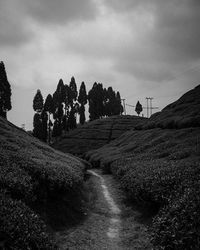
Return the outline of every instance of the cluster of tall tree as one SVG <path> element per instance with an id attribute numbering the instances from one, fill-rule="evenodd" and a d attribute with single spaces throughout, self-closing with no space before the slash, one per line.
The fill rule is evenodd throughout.
<path id="1" fill-rule="evenodd" d="M 86 87 L 84 82 L 81 83 L 80 88 L 78 93 L 77 89 L 77 85 L 74 77 L 72 77 L 69 85 L 65 84 L 61 78 L 59 81 L 56 90 L 53 95 L 49 94 L 44 102 L 40 90 L 38 90 L 34 98 L 33 103 L 33 108 L 35 111 L 33 126 L 34 124 L 33 135 L 44 141 L 50 141 L 51 136 L 56 137 L 61 135 L 63 131 L 68 131 L 77 127 L 77 114 L 79 114 L 79 123 L 84 124 L 86 119 L 85 114 L 85 105 L 89 102 L 89 114 L 90 120 L 98 119 L 106 116 L 117 115 L 123 113 L 123 108 L 121 104 L 120 92 L 115 93 L 111 86 L 107 89 L 103 88 L 103 84 L 98 83 L 94 83 L 92 88 L 87 95 Z M 53 115 L 53 123 L 52 121 L 52 117 Z"/>
<path id="2" fill-rule="evenodd" d="M 61 78 L 59 81 L 56 90 L 53 94 L 54 95 L 48 94 L 44 103 L 43 97 L 39 89 L 33 100 L 33 108 L 35 111 L 33 122 L 33 135 L 40 139 L 44 141 L 50 141 L 51 136 L 55 137 L 61 135 L 63 130 L 66 131 L 76 128 L 77 124 L 77 112 L 80 116 L 80 123 L 84 125 L 85 119 L 85 105 L 87 102 L 87 98 L 86 87 L 83 81 L 80 87 L 79 94 L 78 94 L 76 82 L 74 77 L 72 77 L 69 85 L 65 84 Z M 53 122 L 51 121 L 53 117 Z"/>
<path id="3" fill-rule="evenodd" d="M 34 98 L 33 103 L 33 108 L 35 112 L 34 118 L 33 121 L 33 135 L 38 138 L 46 142 L 47 140 L 47 113 L 45 109 L 44 108 L 44 100 L 40 90 L 37 90 L 37 92 Z"/>
<path id="4" fill-rule="evenodd" d="M 117 115 L 122 114 L 123 110 L 123 106 L 121 104 L 121 99 L 120 94 L 118 91 L 117 93 L 111 88 L 113 87 L 108 87 L 108 89 L 104 88 L 103 89 L 103 84 L 95 82 L 91 90 L 89 91 L 88 96 L 89 106 L 90 120 L 93 120 L 108 116 Z"/>
<path id="5" fill-rule="evenodd" d="M 9 82 L 8 81 L 6 72 L 4 63 L 1 60 L 0 65 L 0 116 L 6 118 L 7 120 L 7 112 L 12 109 L 11 102 L 11 87 Z"/>

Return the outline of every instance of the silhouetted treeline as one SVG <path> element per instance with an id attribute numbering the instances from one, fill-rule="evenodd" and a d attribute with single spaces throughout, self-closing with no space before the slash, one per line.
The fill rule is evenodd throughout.
<path id="1" fill-rule="evenodd" d="M 51 136 L 56 137 L 61 135 L 63 131 L 68 131 L 77 127 L 77 115 L 79 115 L 79 123 L 84 124 L 86 119 L 85 114 L 85 106 L 88 101 L 89 107 L 89 115 L 90 121 L 101 118 L 114 115 L 118 115 L 123 112 L 123 108 L 121 104 L 121 98 L 119 92 L 115 93 L 111 86 L 107 89 L 103 88 L 103 84 L 98 83 L 94 83 L 92 88 L 87 94 L 86 87 L 84 82 L 82 82 L 78 92 L 76 82 L 74 77 L 72 77 L 69 85 L 65 84 L 61 78 L 59 81 L 56 90 L 53 95 L 49 94 L 44 103 L 43 97 L 39 89 L 34 97 L 33 104 L 33 108 L 35 112 L 33 123 L 33 135 L 42 140 L 50 142 Z M 53 120 L 51 120 L 51 115 L 53 115 Z"/>
<path id="2" fill-rule="evenodd" d="M 7 76 L 4 64 L 1 60 L 0 65 L 0 116 L 6 118 L 7 118 L 7 112 L 12 109 L 11 102 L 11 88 L 10 84 L 7 79 Z"/>

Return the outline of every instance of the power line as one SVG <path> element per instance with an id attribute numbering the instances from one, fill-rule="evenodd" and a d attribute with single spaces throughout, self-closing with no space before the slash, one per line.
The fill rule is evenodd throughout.
<path id="1" fill-rule="evenodd" d="M 152 111 L 155 109 L 159 109 L 159 107 L 153 107 L 152 100 L 155 98 L 151 97 L 146 97 L 147 102 L 147 106 L 145 107 L 143 107 L 143 109 L 147 109 L 147 118 L 152 115 Z M 127 106 L 135 108 L 137 106 L 129 104 L 124 104 Z"/>

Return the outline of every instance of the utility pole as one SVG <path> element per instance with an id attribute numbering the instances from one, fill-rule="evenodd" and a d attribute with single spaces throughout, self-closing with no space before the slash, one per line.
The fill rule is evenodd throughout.
<path id="1" fill-rule="evenodd" d="M 150 116 L 152 115 L 152 111 L 153 107 L 152 109 L 152 103 L 153 97 L 151 97 L 149 98 L 150 102 Z"/>
<path id="2" fill-rule="evenodd" d="M 147 106 L 145 107 L 143 107 L 143 109 L 147 109 L 147 117 L 148 119 L 150 115 L 151 117 L 153 109 L 157 109 L 160 107 L 153 107 L 152 102 L 152 100 L 155 98 L 151 97 L 146 97 L 147 102 Z M 136 107 L 136 106 L 128 104 L 124 104 L 127 106 L 132 107 Z"/>
<path id="3" fill-rule="evenodd" d="M 152 100 L 155 98 L 151 97 L 146 97 L 147 103 L 147 118 L 149 118 L 152 114 L 152 110 L 158 107 L 152 107 Z"/>
<path id="4" fill-rule="evenodd" d="M 126 115 L 126 107 L 125 100 L 127 99 L 121 99 L 121 100 L 123 103 L 124 114 Z"/>
<path id="5" fill-rule="evenodd" d="M 146 96 L 147 106 L 147 119 L 148 117 L 148 109 L 149 111 L 148 106 L 148 98 Z"/>

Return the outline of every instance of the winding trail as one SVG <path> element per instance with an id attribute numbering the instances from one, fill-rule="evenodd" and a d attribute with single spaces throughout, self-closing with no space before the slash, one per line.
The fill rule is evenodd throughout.
<path id="1" fill-rule="evenodd" d="M 111 196 L 111 195 L 109 192 L 108 188 L 105 184 L 105 181 L 103 177 L 95 172 L 91 170 L 88 170 L 88 172 L 95 176 L 99 178 L 101 182 L 101 186 L 103 191 L 104 196 L 108 204 L 112 218 L 111 216 L 110 221 L 110 225 L 108 229 L 107 234 L 108 238 L 113 242 L 111 242 L 112 246 L 113 249 L 117 249 L 118 247 L 117 245 L 120 240 L 119 233 L 121 221 L 119 216 L 121 212 L 121 211 Z"/>
<path id="2" fill-rule="evenodd" d="M 100 170 L 88 170 L 88 172 L 91 176 L 87 184 L 88 186 L 90 203 L 93 203 L 93 205 L 86 215 L 85 220 L 76 226 L 57 233 L 56 238 L 58 242 L 59 249 L 64 250 L 69 249 L 94 250 L 101 250 L 105 249 L 114 250 L 136 249 L 144 250 L 148 250 L 152 249 L 151 245 L 149 241 L 148 232 L 145 225 L 140 220 L 141 214 L 129 206 L 125 205 L 124 201 L 125 197 L 119 186 L 118 182 L 110 175 L 102 175 Z"/>

